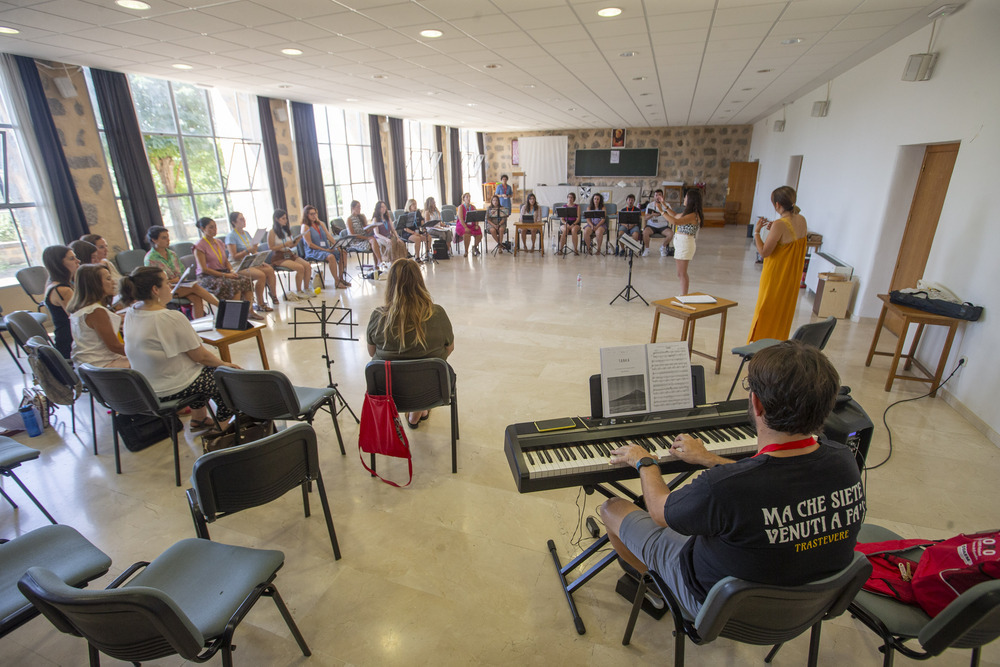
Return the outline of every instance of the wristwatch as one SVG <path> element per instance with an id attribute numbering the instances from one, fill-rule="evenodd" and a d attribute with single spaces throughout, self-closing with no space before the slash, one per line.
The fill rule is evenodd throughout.
<path id="1" fill-rule="evenodd" d="M 642 457 L 635 465 L 637 472 L 641 471 L 641 468 L 647 466 L 656 465 L 656 460 L 650 457 Z"/>

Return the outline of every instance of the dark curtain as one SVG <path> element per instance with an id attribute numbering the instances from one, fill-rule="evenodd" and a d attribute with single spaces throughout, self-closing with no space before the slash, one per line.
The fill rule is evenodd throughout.
<path id="1" fill-rule="evenodd" d="M 91 68 L 91 73 L 95 92 L 103 121 L 110 156 L 133 248 L 148 248 L 147 232 L 150 227 L 163 224 L 162 217 L 152 176 L 126 75 L 122 73 Z"/>
<path id="2" fill-rule="evenodd" d="M 34 59 L 23 56 L 15 56 L 30 112 L 32 125 L 43 160 L 52 193 L 54 211 L 65 243 L 69 243 L 90 232 L 71 174 L 69 166 L 60 141 Z"/>
<path id="3" fill-rule="evenodd" d="M 486 170 L 484 134 L 481 132 L 477 132 L 478 153 L 483 156 L 481 164 L 481 180 L 484 184 L 486 181 Z"/>
<path id="4" fill-rule="evenodd" d="M 443 146 L 443 138 L 444 128 L 441 126 L 435 126 L 435 132 L 436 152 L 442 156 L 438 161 L 438 181 L 440 188 L 441 199 L 439 206 L 446 203 L 446 195 L 447 189 L 445 179 L 445 164 Z"/>
<path id="5" fill-rule="evenodd" d="M 405 153 L 403 135 L 403 119 L 388 117 L 389 135 L 393 158 L 392 170 L 394 186 L 397 198 L 396 208 L 404 208 L 408 198 L 405 162 Z"/>
<path id="6" fill-rule="evenodd" d="M 270 105 L 270 98 L 258 96 L 257 99 L 265 164 L 269 179 L 269 185 L 273 208 L 287 211 L 287 203 L 285 195 L 284 180 L 281 168 L 281 163 L 277 145 L 272 112 Z"/>
<path id="7" fill-rule="evenodd" d="M 463 186 L 459 129 L 457 128 L 449 128 L 450 138 L 450 164 L 452 195 L 452 199 L 457 207 L 462 203 Z"/>
<path id="8" fill-rule="evenodd" d="M 391 208 L 389 200 L 384 157 L 382 152 L 381 131 L 378 116 L 370 114 L 369 119 L 370 136 L 373 168 L 376 190 L 380 201 L 384 201 Z"/>
<path id="9" fill-rule="evenodd" d="M 322 170 L 319 155 L 313 105 L 305 103 L 292 102 L 292 118 L 294 130 L 299 178 L 303 207 L 310 204 L 316 208 L 320 220 L 327 221 L 327 214 L 322 176 Z"/>

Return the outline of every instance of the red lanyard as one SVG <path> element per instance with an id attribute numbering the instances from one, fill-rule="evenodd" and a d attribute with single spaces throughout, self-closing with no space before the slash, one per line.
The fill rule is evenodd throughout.
<path id="1" fill-rule="evenodd" d="M 755 457 L 760 455 L 769 453 L 773 451 L 777 451 L 799 449 L 803 449 L 815 445 L 817 441 L 814 438 L 810 437 L 805 439 L 783 443 L 770 444 L 761 449 L 758 453 L 754 455 Z"/>

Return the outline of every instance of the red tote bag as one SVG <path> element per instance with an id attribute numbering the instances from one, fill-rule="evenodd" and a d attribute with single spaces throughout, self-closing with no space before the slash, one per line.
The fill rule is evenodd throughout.
<path id="1" fill-rule="evenodd" d="M 375 395 L 366 392 L 361 417 L 359 432 L 359 456 L 364 467 L 368 472 L 379 477 L 382 481 L 398 488 L 408 486 L 412 480 L 412 460 L 407 438 L 403 429 L 402 422 L 392 396 L 390 364 L 387 360 L 384 365 L 386 382 L 386 395 Z M 409 471 L 409 478 L 406 484 L 401 485 L 382 477 L 365 462 L 364 453 L 407 459 Z"/>

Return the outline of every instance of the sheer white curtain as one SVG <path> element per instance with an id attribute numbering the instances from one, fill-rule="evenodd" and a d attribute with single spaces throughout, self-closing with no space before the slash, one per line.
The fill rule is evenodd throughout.
<path id="1" fill-rule="evenodd" d="M 542 184 L 553 186 L 558 185 L 567 181 L 568 165 L 568 136 L 539 136 L 535 137 L 519 137 L 520 165 L 525 174 L 525 187 L 530 189 Z"/>

